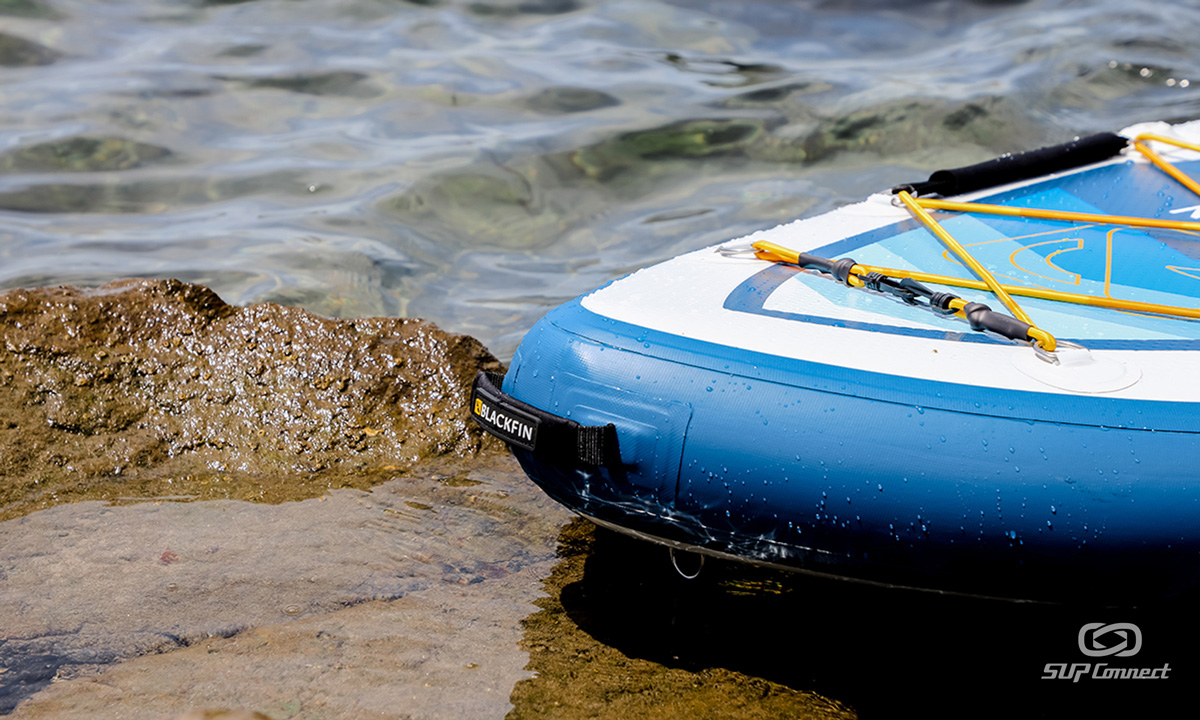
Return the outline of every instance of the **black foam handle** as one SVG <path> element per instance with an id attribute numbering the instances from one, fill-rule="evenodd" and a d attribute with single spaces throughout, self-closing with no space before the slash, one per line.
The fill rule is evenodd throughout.
<path id="1" fill-rule="evenodd" d="M 1115 156 L 1129 144 L 1127 139 L 1114 133 L 1100 133 L 1057 145 L 1005 156 L 974 165 L 934 172 L 927 181 L 893 188 L 893 193 L 908 189 L 918 195 L 938 194 L 944 196 L 952 196 L 1075 168 L 1105 160 Z"/>

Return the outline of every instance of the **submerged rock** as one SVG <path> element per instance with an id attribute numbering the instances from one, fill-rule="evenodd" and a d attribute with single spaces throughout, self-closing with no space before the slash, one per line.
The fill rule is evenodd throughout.
<path id="1" fill-rule="evenodd" d="M 63 16 L 46 3 L 39 0 L 0 0 L 0 16 L 4 16 L 48 20 L 61 20 Z"/>
<path id="2" fill-rule="evenodd" d="M 973 148 L 979 156 L 970 162 L 976 162 L 1008 149 L 1035 146 L 1045 140 L 1031 121 L 1026 110 L 1006 97 L 984 97 L 960 103 L 939 100 L 907 99 L 880 104 L 834 118 L 821 120 L 817 128 L 802 141 L 807 161 L 813 163 L 829 160 L 840 153 L 870 153 L 893 158 L 933 151 L 940 155 Z"/>
<path id="3" fill-rule="evenodd" d="M 276 502 L 318 495 L 331 487 L 366 487 L 432 456 L 469 456 L 490 443 L 466 416 L 469 385 L 477 369 L 497 369 L 500 363 L 474 338 L 449 334 L 422 320 L 382 318 L 331 321 L 298 309 L 268 304 L 239 308 L 228 305 L 207 288 L 171 280 L 127 280 L 88 290 L 66 288 L 10 291 L 0 295 L 0 471 L 0 520 L 64 502 L 86 499 L 120 500 L 150 497 L 229 498 Z"/>
<path id="4" fill-rule="evenodd" d="M 429 461 L 366 492 L 339 489 L 308 500 L 270 505 L 222 500 L 199 502 L 147 502 L 121 508 L 90 501 L 60 506 L 0 524 L 0 619 L 0 716 L 54 719 L 107 717 L 116 705 L 129 717 L 175 718 L 196 708 L 242 707 L 280 718 L 440 717 L 497 718 L 507 713 L 510 688 L 525 677 L 528 656 L 519 649 L 520 625 L 553 561 L 555 538 L 568 513 L 528 482 L 513 458 L 498 453 L 464 460 Z"/>
<path id="5" fill-rule="evenodd" d="M 754 119 L 698 120 L 681 121 L 665 126 L 626 133 L 612 139 L 578 150 L 570 158 L 587 176 L 604 180 L 623 170 L 635 167 L 648 160 L 691 159 L 749 153 L 754 144 L 763 142 L 767 131 L 764 121 Z"/>
<path id="6" fill-rule="evenodd" d="M 38 43 L 19 37 L 0 32 L 0 67 L 25 67 L 47 65 L 53 63 L 61 57 L 60 53 Z"/>
<path id="7" fill-rule="evenodd" d="M 0 157 L 0 171 L 65 172 L 88 172 L 128 170 L 171 157 L 171 152 L 166 148 L 117 137 L 94 137 L 80 136 L 19 148 Z"/>
<path id="8" fill-rule="evenodd" d="M 524 619 L 521 647 L 529 652 L 531 677 L 516 684 L 510 697 L 514 706 L 506 720 L 555 718 L 565 720 L 639 717 L 649 719 L 718 717 L 730 719 L 804 718 L 808 720 L 847 720 L 858 716 L 849 706 L 811 690 L 811 678 L 779 673 L 775 681 L 763 667 L 751 667 L 750 657 L 785 667 L 799 664 L 780 648 L 803 647 L 803 643 L 779 643 L 779 627 L 741 636 L 733 643 L 740 652 L 729 653 L 719 649 L 726 633 L 737 636 L 747 618 L 795 617 L 791 612 L 780 613 L 776 603 L 792 588 L 772 581 L 787 576 L 737 569 L 723 582 L 683 582 L 671 575 L 666 550 L 598 529 L 579 517 L 564 527 L 558 537 L 559 562 L 543 583 L 548 596 L 535 600 L 539 610 Z M 748 610 L 744 615 L 724 615 L 729 609 Z"/>
<path id="9" fill-rule="evenodd" d="M 528 108 L 540 113 L 552 115 L 594 111 L 604 108 L 619 105 L 621 101 L 613 95 L 587 87 L 547 87 L 532 96 L 525 102 Z"/>

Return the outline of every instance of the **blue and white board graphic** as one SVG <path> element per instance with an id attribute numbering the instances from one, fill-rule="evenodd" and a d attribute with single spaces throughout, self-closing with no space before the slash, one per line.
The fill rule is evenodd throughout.
<path id="1" fill-rule="evenodd" d="M 1001 283 L 1141 302 L 1190 307 L 1200 306 L 1200 237 L 1182 231 L 1095 224 L 1084 225 L 1048 220 L 1019 220 L 985 215 L 949 214 L 942 223 Z M 828 278 L 773 267 L 765 269 L 728 297 L 725 308 L 811 322 L 848 324 L 848 312 L 821 318 L 789 310 L 798 306 L 785 276 L 814 290 L 839 307 L 896 319 L 903 324 L 874 323 L 871 328 L 882 332 L 915 333 L 934 338 L 945 333 L 946 323 L 908 305 L 829 282 Z M 1022 306 L 1054 335 L 1090 348 L 1195 349 L 1200 327 L 1195 320 L 1123 312 L 1038 299 L 1022 299 Z M 860 263 L 973 279 L 968 270 L 923 227 L 910 221 L 811 250 L 812 254 L 828 257 L 851 257 Z M 1093 205 L 1072 192 L 1072 184 L 1084 185 L 1082 192 L 1102 187 L 1109 198 L 1115 193 L 1161 201 L 1160 211 L 1150 216 L 1170 215 L 1178 189 L 1163 186 L 1174 183 L 1152 167 L 1107 167 L 1093 172 L 1078 182 L 1032 193 L 1011 193 L 983 198 L 987 203 L 1111 215 L 1111 210 Z M 962 291 L 963 298 L 979 302 L 995 302 L 987 292 Z M 1180 163 L 1184 171 L 1200 172 L 1200 162 Z M 1184 206 L 1179 211 L 1194 212 L 1195 208 Z"/>

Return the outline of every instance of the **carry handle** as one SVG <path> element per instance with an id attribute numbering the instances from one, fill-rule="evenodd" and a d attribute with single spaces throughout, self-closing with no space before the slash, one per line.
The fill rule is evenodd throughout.
<path id="1" fill-rule="evenodd" d="M 1130 143 L 1126 138 L 1111 132 L 1107 132 L 1076 139 L 1070 142 L 1005 156 L 977 164 L 934 172 L 927 181 L 893 187 L 891 193 L 896 194 L 906 190 L 914 196 L 938 195 L 952 196 L 1063 171 L 1106 160 L 1119 154 Z"/>

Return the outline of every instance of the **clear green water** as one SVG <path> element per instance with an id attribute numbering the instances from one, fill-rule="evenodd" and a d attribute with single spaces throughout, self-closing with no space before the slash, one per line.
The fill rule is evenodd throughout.
<path id="1" fill-rule="evenodd" d="M 454 331 L 473 333 L 504 358 L 547 308 L 648 263 L 801 215 L 818 213 L 935 168 L 1151 119 L 1188 119 L 1200 114 L 1198 89 L 1183 81 L 1200 75 L 1200 10 L 1150 2 L 681 2 L 306 0 L 295 2 L 93 2 L 0 0 L 0 287 L 97 283 L 122 276 L 169 276 L 209 284 L 230 302 L 279 301 L 333 316 L 420 315 Z"/>

